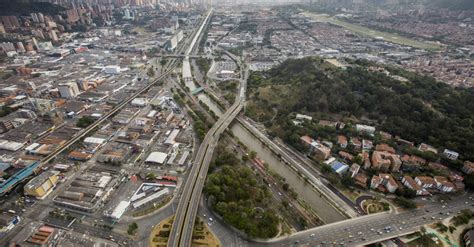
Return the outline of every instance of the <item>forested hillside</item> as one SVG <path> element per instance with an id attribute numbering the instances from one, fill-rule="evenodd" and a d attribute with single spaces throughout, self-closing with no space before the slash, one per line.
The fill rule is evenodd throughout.
<path id="1" fill-rule="evenodd" d="M 418 143 L 425 142 L 440 148 L 447 148 L 460 152 L 463 158 L 474 160 L 474 89 L 455 89 L 432 78 L 388 66 L 384 71 L 376 71 L 378 66 L 364 61 L 348 61 L 353 65 L 345 69 L 337 68 L 318 58 L 305 58 L 297 60 L 288 60 L 279 66 L 267 72 L 254 72 L 249 79 L 250 102 L 246 110 L 249 116 L 266 124 L 274 134 L 288 140 L 294 139 L 296 130 L 291 121 L 291 113 L 303 113 L 318 118 L 375 124 L 380 129 Z M 402 76 L 409 81 L 394 79 L 393 76 Z"/>
<path id="2" fill-rule="evenodd" d="M 436 0 L 432 1 L 428 1 L 428 4 L 431 4 L 436 7 L 446 8 L 456 10 L 474 10 L 474 1 L 470 0 Z"/>

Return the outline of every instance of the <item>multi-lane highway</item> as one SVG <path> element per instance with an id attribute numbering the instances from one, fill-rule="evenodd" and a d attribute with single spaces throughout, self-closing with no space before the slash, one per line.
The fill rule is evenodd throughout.
<path id="1" fill-rule="evenodd" d="M 168 246 L 190 246 L 192 241 L 193 228 L 201 196 L 202 191 L 213 152 L 221 135 L 237 115 L 242 109 L 245 98 L 246 83 L 241 83 L 239 93 L 235 102 L 219 119 L 207 133 L 199 149 L 187 180 L 179 196 L 180 200 L 174 220 L 169 239 Z M 196 42 L 205 24 L 211 13 L 209 13 L 201 26 L 200 31 L 195 34 L 195 38 L 188 50 L 186 55 L 192 52 L 193 46 Z"/>
<path id="2" fill-rule="evenodd" d="M 461 210 L 466 209 L 474 209 L 472 205 L 474 201 L 467 199 L 467 196 L 463 196 L 444 205 L 437 203 L 428 205 L 418 209 L 399 212 L 388 212 L 371 215 L 363 216 L 318 227 L 297 233 L 287 237 L 275 239 L 268 242 L 256 243 L 251 243 L 250 246 L 334 246 L 338 245 L 343 246 L 360 246 L 398 237 L 417 231 L 424 225 L 437 222 L 456 214 Z"/>
<path id="3" fill-rule="evenodd" d="M 194 222 L 196 217 L 202 190 L 205 182 L 208 169 L 215 148 L 218 140 L 223 131 L 226 129 L 242 108 L 242 101 L 239 100 L 229 109 L 209 131 L 199 149 L 197 157 L 194 163 L 187 181 L 181 195 L 171 233 L 170 232 L 169 246 L 190 246 L 191 244 Z"/>

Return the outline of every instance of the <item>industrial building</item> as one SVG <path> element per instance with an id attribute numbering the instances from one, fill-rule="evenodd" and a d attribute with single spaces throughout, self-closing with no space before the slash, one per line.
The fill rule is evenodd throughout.
<path id="1" fill-rule="evenodd" d="M 104 68 L 104 72 L 107 74 L 119 74 L 121 71 L 121 67 L 119 66 L 113 65 L 109 65 Z"/>
<path id="2" fill-rule="evenodd" d="M 3 234 L 7 233 L 9 231 L 14 228 L 14 226 L 20 222 L 20 217 L 16 215 L 6 214 L 0 214 L 0 236 Z"/>
<path id="3" fill-rule="evenodd" d="M 159 152 L 152 152 L 148 157 L 146 160 L 147 163 L 151 163 L 161 165 L 165 164 L 166 160 L 168 156 L 168 154 L 167 153 Z"/>
<path id="4" fill-rule="evenodd" d="M 55 232 L 55 228 L 54 228 L 47 226 L 42 226 L 38 228 L 38 231 L 33 234 L 28 238 L 27 242 L 37 245 L 41 245 L 42 246 L 47 244 L 51 239 Z"/>
<path id="5" fill-rule="evenodd" d="M 61 96 L 63 98 L 71 99 L 76 97 L 76 96 L 80 94 L 79 88 L 76 82 L 69 82 L 67 83 L 62 83 L 58 85 L 58 89 Z"/>
<path id="6" fill-rule="evenodd" d="M 110 214 L 107 214 L 105 215 L 115 220 L 119 220 L 126 211 L 129 206 L 130 206 L 130 202 L 128 201 L 121 201 L 114 209 Z"/>
<path id="7" fill-rule="evenodd" d="M 114 189 L 119 179 L 108 172 L 97 172 L 89 171 L 77 177 L 66 190 L 57 196 L 54 200 L 55 203 L 64 207 L 71 209 L 90 213 L 96 211 L 108 197 Z"/>
<path id="8" fill-rule="evenodd" d="M 58 181 L 58 176 L 59 172 L 50 170 L 42 173 L 31 180 L 25 185 L 24 190 L 25 195 L 35 196 L 36 198 L 41 199 L 45 198 L 53 189 L 56 185 Z"/>

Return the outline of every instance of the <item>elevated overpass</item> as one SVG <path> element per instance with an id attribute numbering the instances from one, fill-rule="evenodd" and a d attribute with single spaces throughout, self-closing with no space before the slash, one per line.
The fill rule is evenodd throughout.
<path id="1" fill-rule="evenodd" d="M 179 195 L 180 199 L 176 212 L 169 238 L 168 246 L 191 246 L 193 230 L 195 221 L 202 192 L 210 163 L 212 158 L 213 152 L 221 135 L 236 117 L 242 109 L 245 101 L 246 81 L 240 84 L 239 93 L 236 97 L 235 103 L 225 112 L 208 132 L 205 137 L 199 149 L 187 180 L 182 191 Z M 204 21 L 200 29 L 202 31 L 211 13 L 211 11 Z M 192 44 L 185 55 L 189 55 L 193 50 Z M 197 32 L 193 44 L 197 42 L 200 32 Z M 183 71 L 183 77 L 189 75 Z M 183 63 L 189 58 L 187 56 Z"/>
<path id="2" fill-rule="evenodd" d="M 238 97 L 238 99 L 232 106 L 218 121 L 209 131 L 206 135 L 199 149 L 187 181 L 180 197 L 180 201 L 178 205 L 177 210 L 169 238 L 168 246 L 191 246 L 193 229 L 201 195 L 213 153 L 220 136 L 243 108 L 245 89 L 241 87 L 241 92 Z"/>
<path id="3" fill-rule="evenodd" d="M 188 58 L 192 59 L 201 58 L 207 57 L 208 56 L 192 55 L 176 54 L 157 54 L 156 57 L 173 58 Z"/>

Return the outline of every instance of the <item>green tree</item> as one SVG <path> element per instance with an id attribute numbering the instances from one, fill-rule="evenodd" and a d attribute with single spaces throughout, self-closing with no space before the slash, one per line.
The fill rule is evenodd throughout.
<path id="1" fill-rule="evenodd" d="M 154 77 L 155 76 L 155 72 L 153 67 L 149 67 L 147 73 L 148 76 L 150 77 Z"/>
<path id="2" fill-rule="evenodd" d="M 163 66 L 165 66 L 168 61 L 166 58 L 162 58 L 160 61 L 160 65 Z"/>
<path id="3" fill-rule="evenodd" d="M 95 122 L 95 119 L 89 116 L 84 116 L 82 117 L 77 121 L 76 126 L 81 128 L 85 128 L 89 126 Z"/>
<path id="4" fill-rule="evenodd" d="M 155 180 L 157 178 L 156 174 L 151 172 L 152 173 L 148 173 L 146 176 L 146 179 L 149 180 Z"/>
<path id="5" fill-rule="evenodd" d="M 246 167 L 225 165 L 220 167 L 216 172 L 209 175 L 204 190 L 206 194 L 209 198 L 214 198 L 211 200 L 211 206 L 218 214 L 222 216 L 225 222 L 241 230 L 253 238 L 269 238 L 275 236 L 278 230 L 279 219 L 269 205 L 271 195 L 265 185 L 258 183 L 250 169 Z M 256 207 L 264 210 L 257 210 Z"/>
<path id="6" fill-rule="evenodd" d="M 128 234 L 131 235 L 135 235 L 138 229 L 138 226 L 136 222 L 132 222 L 134 223 L 129 224 L 127 231 Z"/>
<path id="7" fill-rule="evenodd" d="M 398 196 L 394 200 L 394 202 L 398 205 L 403 208 L 410 209 L 416 208 L 416 206 L 415 202 L 407 198 Z"/>
<path id="8" fill-rule="evenodd" d="M 467 175 L 465 178 L 464 182 L 467 188 L 472 189 L 470 190 L 474 189 L 474 173 L 470 173 L 472 174 Z"/>
<path id="9" fill-rule="evenodd" d="M 253 160 L 254 159 L 257 157 L 257 153 L 255 151 L 251 151 L 249 155 L 249 158 Z"/>
<path id="10" fill-rule="evenodd" d="M 163 57 L 160 61 L 161 68 L 160 71 L 163 71 L 164 66 L 167 64 L 168 60 L 167 59 Z"/>
<path id="11" fill-rule="evenodd" d="M 14 111 L 13 109 L 7 106 L 2 106 L 0 109 L 0 117 L 3 117 L 10 114 L 10 113 Z"/>

